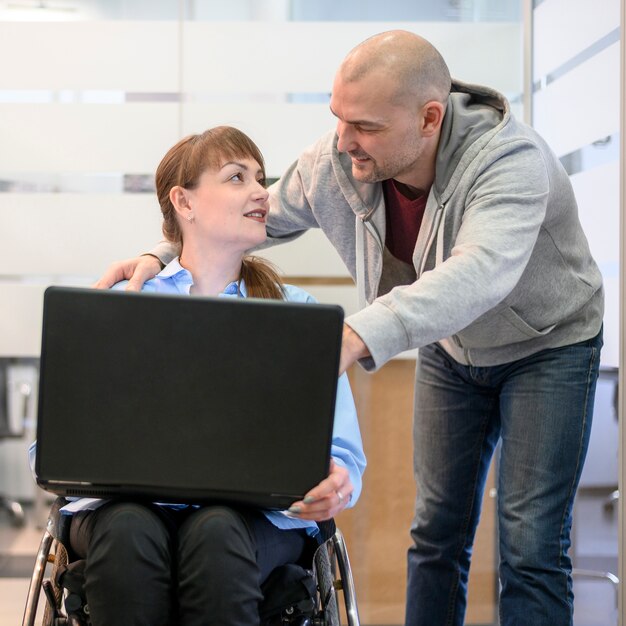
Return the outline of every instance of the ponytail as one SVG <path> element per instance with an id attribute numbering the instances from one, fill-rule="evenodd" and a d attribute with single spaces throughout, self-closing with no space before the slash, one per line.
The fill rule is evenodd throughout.
<path id="1" fill-rule="evenodd" d="M 285 300 L 285 294 L 284 285 L 275 267 L 268 261 L 260 257 L 248 256 L 242 260 L 241 277 L 246 286 L 248 296 L 256 298 Z"/>

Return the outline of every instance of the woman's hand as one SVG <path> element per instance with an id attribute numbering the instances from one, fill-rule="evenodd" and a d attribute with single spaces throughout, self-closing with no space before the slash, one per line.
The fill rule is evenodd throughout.
<path id="1" fill-rule="evenodd" d="M 295 502 L 289 509 L 290 513 L 299 518 L 317 521 L 323 521 L 334 517 L 348 505 L 352 496 L 353 486 L 350 480 L 348 470 L 337 464 L 331 459 L 330 471 L 328 477 L 320 482 L 316 487 L 310 490 L 302 501 Z"/>
<path id="2" fill-rule="evenodd" d="M 113 263 L 109 266 L 102 277 L 93 285 L 94 288 L 103 289 L 109 289 L 115 284 L 125 279 L 129 280 L 128 284 L 125 288 L 126 291 L 141 291 L 143 284 L 148 280 L 154 277 L 161 269 L 162 265 L 158 258 L 150 254 Z"/>

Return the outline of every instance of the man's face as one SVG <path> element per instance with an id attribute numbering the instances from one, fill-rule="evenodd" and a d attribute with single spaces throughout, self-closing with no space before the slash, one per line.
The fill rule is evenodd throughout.
<path id="1" fill-rule="evenodd" d="M 419 165 L 419 160 L 424 148 L 424 141 L 419 130 L 420 126 L 418 103 L 402 103 L 391 99 L 396 90 L 390 79 L 381 74 L 371 74 L 357 81 L 344 81 L 338 73 L 334 83 L 330 106 L 332 112 L 337 118 L 338 150 L 349 154 L 352 159 L 352 174 L 358 181 L 372 183 L 392 178 L 411 185 L 412 174 Z"/>

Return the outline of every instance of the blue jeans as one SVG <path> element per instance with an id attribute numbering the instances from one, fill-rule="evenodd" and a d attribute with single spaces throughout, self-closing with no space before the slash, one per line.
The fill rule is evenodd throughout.
<path id="1" fill-rule="evenodd" d="M 573 598 L 569 549 L 573 502 L 589 441 L 602 337 L 602 332 L 595 338 L 561 348 L 545 350 L 515 362 L 489 367 L 461 366 L 435 344 L 420 349 L 416 375 L 414 436 L 417 495 L 415 518 L 411 533 L 414 544 L 408 551 L 407 626 L 461 626 L 464 620 L 470 559 L 488 469 L 495 447 L 501 439 L 497 479 L 500 564 L 500 622 L 502 626 L 571 626 L 573 619 Z"/>

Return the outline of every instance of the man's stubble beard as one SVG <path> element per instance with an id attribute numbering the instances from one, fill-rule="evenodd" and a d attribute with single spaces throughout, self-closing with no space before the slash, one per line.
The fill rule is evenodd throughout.
<path id="1" fill-rule="evenodd" d="M 418 163 L 424 152 L 424 143 L 418 138 L 414 138 L 410 145 L 404 146 L 402 153 L 396 155 L 385 164 L 380 165 L 370 158 L 370 162 L 373 166 L 370 172 L 359 169 L 353 162 L 352 171 L 354 178 L 360 182 L 369 183 L 376 183 L 391 179 L 395 179 L 412 170 Z"/>

